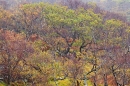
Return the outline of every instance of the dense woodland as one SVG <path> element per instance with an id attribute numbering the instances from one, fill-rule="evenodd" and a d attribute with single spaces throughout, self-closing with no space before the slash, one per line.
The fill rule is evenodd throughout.
<path id="1" fill-rule="evenodd" d="M 69 0 L 58 4 L 52 4 L 40 2 L 38 3 L 23 3 L 14 8 L 9 9 L 4 2 L 4 0 L 1 4 L 0 13 L 0 86 L 130 86 L 130 24 L 125 16 L 121 16 L 121 15 L 100 9 L 96 4 L 92 3 L 84 3 L 80 1 L 76 0 Z"/>

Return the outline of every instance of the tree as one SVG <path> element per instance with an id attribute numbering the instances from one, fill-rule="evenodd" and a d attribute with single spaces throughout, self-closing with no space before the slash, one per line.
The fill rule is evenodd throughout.
<path id="1" fill-rule="evenodd" d="M 24 64 L 25 62 L 25 58 L 28 57 L 29 54 L 33 52 L 33 50 L 25 40 L 24 36 L 21 34 L 17 34 L 14 32 L 1 30 L 0 33 L 1 33 L 0 38 L 0 55 L 1 59 L 0 57 L 1 61 L 0 63 L 1 65 L 1 77 L 5 83 L 6 82 L 8 85 L 12 84 L 10 83 L 18 80 L 22 80 L 23 81 L 21 74 L 20 74 L 23 69 L 21 64 Z"/>

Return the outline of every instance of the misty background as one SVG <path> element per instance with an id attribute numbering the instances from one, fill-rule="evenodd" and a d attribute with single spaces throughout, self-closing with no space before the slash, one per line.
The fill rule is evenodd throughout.
<path id="1" fill-rule="evenodd" d="M 82 0 L 82 2 L 87 3 L 94 3 L 95 4 L 102 9 L 108 11 L 120 14 L 123 16 L 127 17 L 127 20 L 130 21 L 130 0 Z M 5 8 L 13 8 L 19 5 L 19 4 L 32 3 L 42 2 L 55 3 L 60 3 L 61 1 L 64 2 L 68 0 L 0 0 L 0 6 L 4 7 Z"/>

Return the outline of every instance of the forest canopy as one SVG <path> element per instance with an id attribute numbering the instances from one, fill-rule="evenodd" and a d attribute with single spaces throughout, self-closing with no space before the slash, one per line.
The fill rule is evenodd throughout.
<path id="1" fill-rule="evenodd" d="M 80 1 L 76 0 L 68 0 L 68 1 L 55 4 L 45 3 L 41 2 L 37 3 L 27 3 L 21 4 L 16 8 L 7 9 L 3 6 L 7 5 L 3 3 L 0 9 L 0 81 L 0 86 L 62 86 L 125 86 L 130 84 L 130 64 L 129 66 L 130 58 L 130 24 L 127 20 L 127 18 L 118 14 L 103 10 L 94 3 L 84 3 Z"/>

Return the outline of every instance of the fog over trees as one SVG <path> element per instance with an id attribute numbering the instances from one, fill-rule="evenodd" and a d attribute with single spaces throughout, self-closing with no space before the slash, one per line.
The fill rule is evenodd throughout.
<path id="1" fill-rule="evenodd" d="M 18 0 L 0 0 L 0 86 L 129 86 L 130 84 L 130 24 L 129 20 L 130 10 L 126 8 L 129 7 L 129 0 L 90 0 L 85 0 L 83 1 L 77 0 Z"/>
<path id="2" fill-rule="evenodd" d="M 113 12 L 121 14 L 123 16 L 127 16 L 128 22 L 130 19 L 130 0 L 78 0 L 76 1 L 81 1 L 85 3 L 89 3 L 92 2 L 96 4 L 98 5 L 96 6 L 98 6 L 102 9 Z M 15 7 L 22 3 L 30 3 L 43 2 L 56 3 L 65 2 L 69 0 L 0 0 L 1 4 L 2 2 L 7 4 L 7 7 L 12 8 L 10 7 Z"/>

